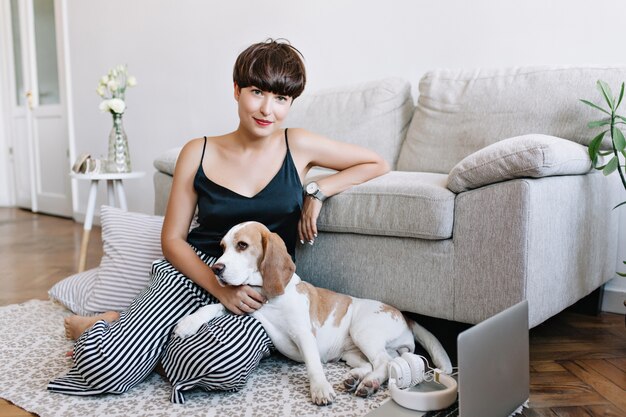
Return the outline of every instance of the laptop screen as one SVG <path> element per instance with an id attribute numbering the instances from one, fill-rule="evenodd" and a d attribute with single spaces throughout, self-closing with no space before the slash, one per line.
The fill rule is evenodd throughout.
<path id="1" fill-rule="evenodd" d="M 460 333 L 457 340 L 459 375 L 459 416 L 464 417 L 503 417 L 512 413 L 529 398 L 529 342 L 528 319 L 528 302 L 525 300 Z"/>

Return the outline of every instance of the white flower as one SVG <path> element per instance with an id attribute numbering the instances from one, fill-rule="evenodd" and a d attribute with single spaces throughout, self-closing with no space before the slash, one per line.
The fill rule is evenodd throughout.
<path id="1" fill-rule="evenodd" d="M 119 85 L 117 81 L 113 79 L 111 79 L 107 84 L 108 89 L 114 92 L 118 89 Z"/>
<path id="2" fill-rule="evenodd" d="M 108 100 L 108 106 L 111 111 L 112 112 L 120 114 L 124 112 L 126 107 L 124 100 L 118 98 L 115 98 Z"/>
<path id="3" fill-rule="evenodd" d="M 126 107 L 125 102 L 125 93 L 127 88 L 135 86 L 137 83 L 136 77 L 129 76 L 126 65 L 117 65 L 109 70 L 108 73 L 100 78 L 98 86 L 96 89 L 97 94 L 103 99 L 99 107 L 104 112 L 108 112 L 120 114 L 124 112 Z"/>

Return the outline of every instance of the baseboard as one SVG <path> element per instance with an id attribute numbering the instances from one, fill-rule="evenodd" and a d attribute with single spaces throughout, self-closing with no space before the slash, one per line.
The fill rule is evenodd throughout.
<path id="1" fill-rule="evenodd" d="M 604 293 L 602 303 L 602 311 L 620 314 L 626 314 L 626 306 L 623 304 L 626 299 L 626 277 L 616 277 L 604 285 Z"/>

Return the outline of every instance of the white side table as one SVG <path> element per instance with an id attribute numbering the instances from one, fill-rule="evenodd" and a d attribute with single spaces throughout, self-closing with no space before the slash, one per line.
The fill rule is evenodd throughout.
<path id="1" fill-rule="evenodd" d="M 90 233 L 93 223 L 97 193 L 98 184 L 100 180 L 106 180 L 107 186 L 107 205 L 116 206 L 117 199 L 117 206 L 123 210 L 127 210 L 127 205 L 126 198 L 123 186 L 123 180 L 139 178 L 144 176 L 146 172 L 131 172 L 129 173 L 92 173 L 84 174 L 70 173 L 71 178 L 79 180 L 88 180 L 91 182 L 81 244 L 78 268 L 78 272 L 83 272 L 85 268 L 86 257 Z"/>

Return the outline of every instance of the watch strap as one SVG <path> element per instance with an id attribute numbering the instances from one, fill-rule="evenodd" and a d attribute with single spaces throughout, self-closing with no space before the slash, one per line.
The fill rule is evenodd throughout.
<path id="1" fill-rule="evenodd" d="M 327 198 L 321 191 L 319 188 L 315 193 L 309 195 L 312 196 L 312 197 L 317 199 L 321 202 L 324 202 Z"/>
<path id="2" fill-rule="evenodd" d="M 318 184 L 314 181 L 306 185 L 304 189 L 305 194 L 320 201 L 320 202 L 324 202 L 328 197 L 323 194 L 320 189 Z M 311 192 L 307 191 L 307 189 L 310 184 L 315 184 L 316 188 L 316 192 Z"/>

